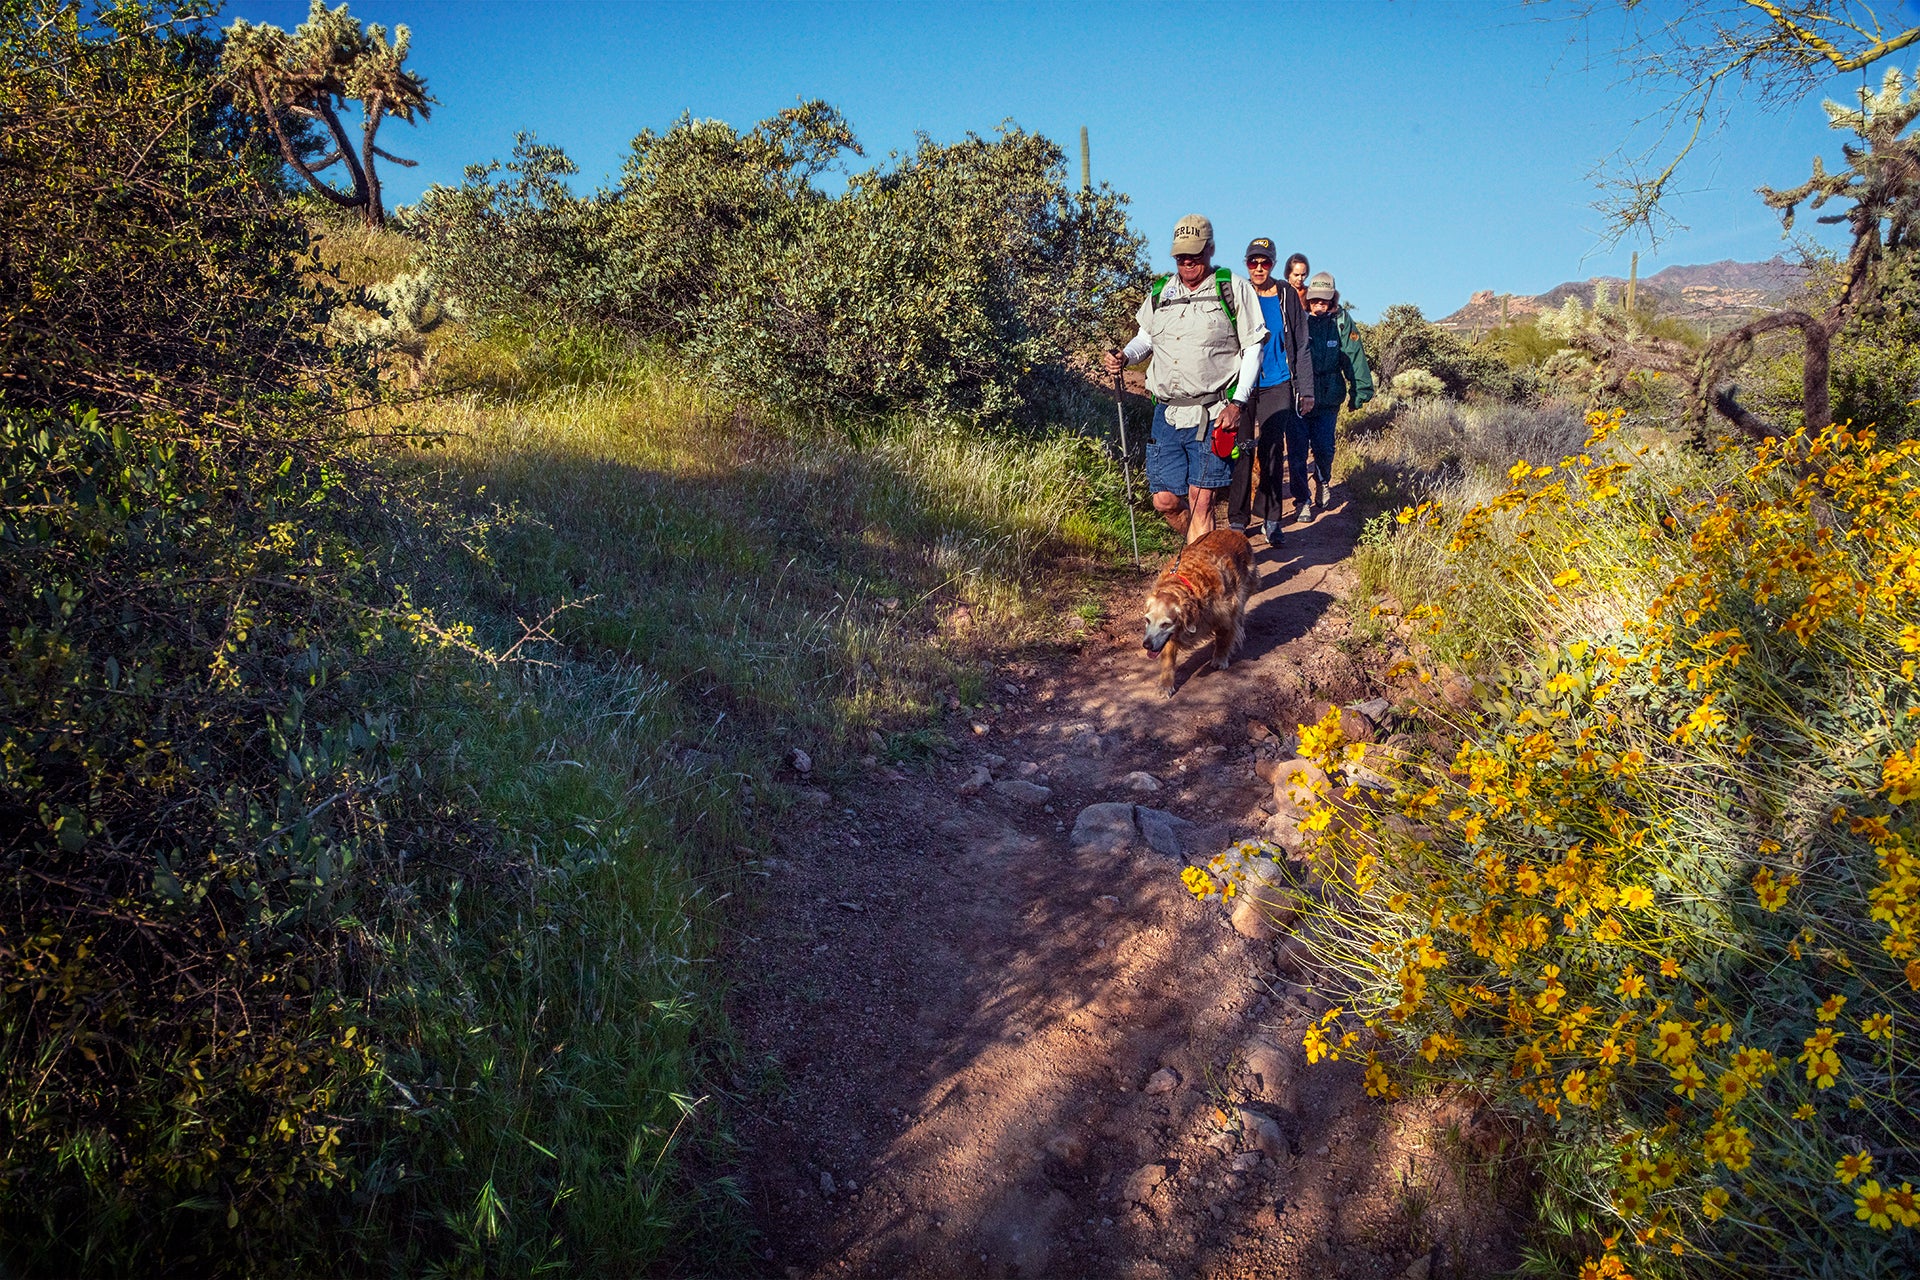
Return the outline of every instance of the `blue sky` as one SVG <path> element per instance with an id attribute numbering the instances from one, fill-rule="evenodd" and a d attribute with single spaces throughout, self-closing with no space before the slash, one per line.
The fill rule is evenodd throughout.
<path id="1" fill-rule="evenodd" d="M 421 161 L 417 169 L 383 171 L 390 203 L 410 201 L 430 182 L 457 183 L 464 165 L 506 155 L 519 128 L 566 148 L 589 187 L 612 179 L 635 132 L 669 127 L 684 111 L 745 127 L 802 97 L 823 97 L 844 111 L 873 161 L 911 145 L 918 130 L 944 141 L 1013 121 L 1061 141 L 1076 169 L 1079 126 L 1090 128 L 1094 178 L 1129 194 L 1156 263 L 1165 263 L 1172 223 L 1189 210 L 1212 217 L 1225 262 L 1261 233 L 1329 270 L 1362 316 L 1411 300 L 1435 317 L 1459 306 L 1475 288 L 1528 294 L 1595 273 L 1625 274 L 1631 244 L 1604 248 L 1590 172 L 1658 108 L 1660 101 L 1625 83 L 1611 53 L 1613 31 L 1558 19 L 1559 9 L 1498 3 L 1069 4 L 442 3 L 431 0 L 355 0 L 357 17 L 413 28 L 412 61 L 440 102 L 428 123 L 385 127 L 383 148 Z M 1752 188 L 1801 182 L 1814 152 L 1839 153 L 1815 98 L 1784 114 L 1747 111 L 1697 155 L 1673 211 L 1690 228 L 1641 253 L 1643 276 L 1665 264 L 1765 258 L 1789 248 Z M 223 15 L 294 27 L 306 14 L 299 0 L 242 0 Z"/>

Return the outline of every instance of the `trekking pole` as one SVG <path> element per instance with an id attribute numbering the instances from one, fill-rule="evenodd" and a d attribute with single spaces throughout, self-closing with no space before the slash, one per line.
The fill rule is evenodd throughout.
<path id="1" fill-rule="evenodd" d="M 1137 530 L 1132 500 L 1130 461 L 1130 451 L 1127 441 L 1123 400 L 1124 389 L 1123 374 L 1115 375 L 1116 409 L 1122 453 L 1125 500 L 1132 540 L 1133 558 L 1136 570 L 1140 564 Z"/>

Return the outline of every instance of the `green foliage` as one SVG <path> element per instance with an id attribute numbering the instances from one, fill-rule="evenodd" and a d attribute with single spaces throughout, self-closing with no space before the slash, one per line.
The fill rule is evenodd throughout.
<path id="1" fill-rule="evenodd" d="M 575 171 L 562 152 L 522 137 L 509 164 L 472 170 L 461 188 L 432 188 L 414 212 L 429 272 L 481 321 L 517 325 L 534 316 L 675 339 L 687 359 L 767 402 L 830 416 L 869 416 L 916 405 L 943 417 L 1033 422 L 1074 409 L 1083 385 L 1064 361 L 1120 330 L 1145 281 L 1138 240 L 1126 227 L 1123 198 L 1106 189 L 1085 196 L 1067 190 L 1063 155 L 1055 143 L 1015 128 L 945 146 L 923 139 L 912 154 L 852 176 L 845 194 L 828 198 L 812 179 L 858 144 L 837 112 L 816 101 L 790 109 L 742 134 L 717 121 L 683 120 L 664 134 L 641 133 L 617 191 L 576 198 L 562 180 Z"/>
<path id="2" fill-rule="evenodd" d="M 1873 427 L 1891 439 L 1906 440 L 1920 434 L 1920 335 L 1920 265 L 1911 246 L 1890 250 L 1883 265 L 1880 289 L 1872 304 L 1850 316 L 1831 346 L 1830 382 L 1835 420 Z M 1802 352 L 1797 343 L 1768 352 L 1755 362 L 1756 406 L 1772 421 L 1796 425 L 1801 414 Z M 1808 283 L 1808 302 L 1823 309 L 1837 299 L 1844 284 L 1841 264 L 1829 257 L 1815 262 L 1813 276 Z"/>
<path id="3" fill-rule="evenodd" d="M 1372 360 L 1376 380 L 1391 384 L 1401 373 L 1421 369 L 1440 380 L 1449 394 L 1459 399 L 1471 393 L 1498 399 L 1513 399 L 1526 389 L 1504 360 L 1483 345 L 1476 346 L 1426 320 L 1417 305 L 1398 304 L 1388 307 L 1375 324 L 1357 326 Z"/>
<path id="4" fill-rule="evenodd" d="M 279 163 L 251 132 L 228 87 L 215 73 L 217 48 L 198 27 L 163 22 L 149 35 L 147 9 L 133 4 L 104 7 L 90 26 L 88 10 L 53 0 L 29 0 L 0 9 L 0 262 L 0 385 L 12 403 L 62 408 L 75 396 L 122 410 L 152 404 L 190 404 L 203 410 L 283 383 L 288 370 L 313 363 L 320 350 L 313 320 L 329 303 L 298 270 L 306 239 L 292 215 L 271 199 Z"/>

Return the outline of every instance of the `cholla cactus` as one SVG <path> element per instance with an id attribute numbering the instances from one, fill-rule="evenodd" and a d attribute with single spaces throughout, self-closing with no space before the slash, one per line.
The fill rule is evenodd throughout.
<path id="1" fill-rule="evenodd" d="M 458 307 L 449 299 L 437 293 L 428 272 L 417 270 L 365 288 L 362 299 L 372 314 L 339 313 L 334 317 L 333 332 L 344 344 L 400 353 L 406 358 L 416 384 L 429 365 L 428 336 L 449 319 L 459 319 Z"/>
<path id="2" fill-rule="evenodd" d="M 1396 400 L 1415 400 L 1443 395 L 1445 391 L 1445 385 L 1437 376 L 1425 369 L 1415 368 L 1406 370 L 1396 375 L 1391 382 L 1390 391 Z"/>

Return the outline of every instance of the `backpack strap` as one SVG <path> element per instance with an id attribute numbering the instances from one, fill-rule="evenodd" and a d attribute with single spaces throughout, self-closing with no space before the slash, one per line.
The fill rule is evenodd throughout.
<path id="1" fill-rule="evenodd" d="M 1172 277 L 1167 274 L 1163 274 L 1153 278 L 1150 287 L 1150 310 L 1157 311 L 1161 301 L 1161 295 Z"/>
<path id="2" fill-rule="evenodd" d="M 1230 297 L 1230 289 L 1233 275 L 1229 268 L 1219 266 L 1214 273 L 1214 281 L 1219 299 L 1231 327 L 1237 332 L 1237 314 Z"/>

